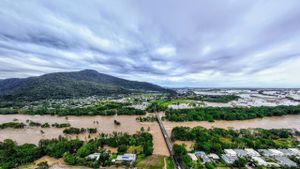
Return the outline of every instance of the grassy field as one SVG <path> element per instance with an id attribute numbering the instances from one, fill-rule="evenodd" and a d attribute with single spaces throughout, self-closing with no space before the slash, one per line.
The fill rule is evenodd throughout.
<path id="1" fill-rule="evenodd" d="M 160 100 L 155 100 L 150 103 L 152 103 L 157 104 L 162 107 L 166 107 L 173 104 L 189 103 L 193 103 L 194 101 L 195 100 L 185 99 L 177 99 L 173 100 L 159 99 Z"/>
<path id="2" fill-rule="evenodd" d="M 136 167 L 144 169 L 160 169 L 164 168 L 164 160 L 165 156 L 154 155 L 150 155 L 152 156 L 149 156 L 145 158 L 139 159 L 138 158 Z"/>

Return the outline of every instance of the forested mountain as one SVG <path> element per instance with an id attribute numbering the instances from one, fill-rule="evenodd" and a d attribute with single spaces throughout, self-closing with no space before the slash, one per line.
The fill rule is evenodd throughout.
<path id="1" fill-rule="evenodd" d="M 115 94 L 123 94 L 142 91 L 143 92 L 157 92 L 172 93 L 173 91 L 150 83 L 144 82 L 131 81 L 100 73 L 96 71 L 92 70 L 84 70 L 76 72 L 65 72 L 45 74 L 45 75 L 20 79 L 16 78 L 0 80 L 0 100 L 24 100 L 29 101 L 45 99 L 60 99 L 78 97 L 94 96 L 95 95 L 99 96 L 103 96 Z"/>

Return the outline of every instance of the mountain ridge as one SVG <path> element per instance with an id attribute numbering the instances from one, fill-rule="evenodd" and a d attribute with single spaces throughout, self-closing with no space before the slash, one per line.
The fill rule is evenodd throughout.
<path id="1" fill-rule="evenodd" d="M 86 69 L 81 71 L 71 72 L 64 72 L 50 73 L 39 76 L 30 77 L 24 78 L 16 78 L 4 79 L 0 80 L 0 100 L 23 100 L 30 101 L 46 99 L 59 99 L 79 97 L 95 96 L 103 96 L 117 94 L 124 94 L 136 92 L 156 92 L 173 93 L 173 90 L 167 89 L 151 83 L 145 82 L 133 81 L 120 78 L 109 75 L 108 74 L 100 73 L 94 70 Z"/>

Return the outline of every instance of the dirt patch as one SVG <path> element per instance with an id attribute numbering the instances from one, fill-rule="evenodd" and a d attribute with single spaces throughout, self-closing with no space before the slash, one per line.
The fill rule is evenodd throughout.
<path id="1" fill-rule="evenodd" d="M 112 147 L 105 145 L 103 148 L 111 152 L 112 153 L 117 153 L 117 151 L 118 149 L 114 147 Z"/>

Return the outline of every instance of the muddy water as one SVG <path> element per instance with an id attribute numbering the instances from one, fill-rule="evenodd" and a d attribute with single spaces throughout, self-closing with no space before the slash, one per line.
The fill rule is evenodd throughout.
<path id="1" fill-rule="evenodd" d="M 26 120 L 31 120 L 37 122 L 44 123 L 48 122 L 50 124 L 55 123 L 70 123 L 73 127 L 84 128 L 97 128 L 99 133 L 125 132 L 132 134 L 138 132 L 142 126 L 146 131 L 149 126 L 150 128 L 150 132 L 153 136 L 154 148 L 154 154 L 161 155 L 169 155 L 169 153 L 160 130 L 157 123 L 140 123 L 135 120 L 137 116 L 68 116 L 68 118 L 48 115 L 44 116 L 16 115 L 0 115 L 0 123 L 10 122 L 17 118 L 21 122 L 26 123 Z M 294 128 L 300 130 L 300 115 L 287 115 L 289 116 L 275 117 L 267 117 L 260 119 L 256 119 L 240 121 L 222 121 L 222 120 L 211 123 L 207 122 L 169 122 L 167 121 L 163 122 L 169 134 L 174 127 L 179 126 L 186 126 L 190 127 L 201 126 L 209 128 L 214 127 L 226 128 L 231 127 L 238 129 L 243 128 L 264 128 L 268 129 L 273 128 Z M 40 139 L 58 138 L 59 135 L 63 135 L 63 129 L 51 128 L 30 127 L 22 129 L 6 129 L 0 130 L 0 141 L 7 139 L 12 139 L 16 141 L 20 144 L 29 143 L 37 144 Z M 88 135 L 86 134 L 76 136 L 71 137 L 77 137 L 83 140 L 88 140 Z M 121 122 L 120 126 L 113 125 L 115 119 Z M 91 136 L 96 137 L 97 133 Z M 40 133 L 43 129 L 44 134 Z"/>
<path id="2" fill-rule="evenodd" d="M 48 122 L 49 124 L 56 123 L 70 123 L 72 127 L 83 128 L 97 128 L 99 133 L 125 132 L 133 134 L 140 130 L 141 127 L 144 127 L 146 131 L 149 126 L 150 128 L 150 132 L 153 136 L 154 148 L 154 154 L 161 155 L 169 155 L 169 153 L 160 130 L 157 123 L 141 123 L 135 120 L 137 116 L 68 116 L 68 118 L 62 117 L 45 115 L 43 116 L 37 115 L 33 116 L 29 115 L 0 115 L 0 123 L 10 122 L 17 118 L 19 122 L 26 123 L 26 120 L 31 120 L 35 122 L 44 123 Z M 41 139 L 45 139 L 56 138 L 60 135 L 65 135 L 62 133 L 63 129 L 51 128 L 28 127 L 23 129 L 6 129 L 0 130 L 0 141 L 6 139 L 10 139 L 15 140 L 18 144 L 31 143 L 37 144 Z M 73 136 L 71 137 L 78 137 L 79 139 L 86 140 L 88 139 L 88 135 L 84 134 L 85 135 Z M 114 123 L 114 120 L 120 121 L 121 125 L 117 127 Z M 92 135 L 92 137 L 96 137 L 96 135 Z M 44 133 L 42 134 L 41 129 Z"/>
<path id="3" fill-rule="evenodd" d="M 182 126 L 191 127 L 202 126 L 208 128 L 216 127 L 217 128 L 227 128 L 231 127 L 236 129 L 247 128 L 263 128 L 267 129 L 278 128 L 290 128 L 300 130 L 300 115 L 286 115 L 288 116 L 274 117 L 267 117 L 258 119 L 244 120 L 227 121 L 223 120 L 218 120 L 214 122 L 200 121 L 202 122 L 171 122 L 167 121 L 163 122 L 166 129 L 169 134 L 170 134 L 172 129 L 177 126 Z"/>

